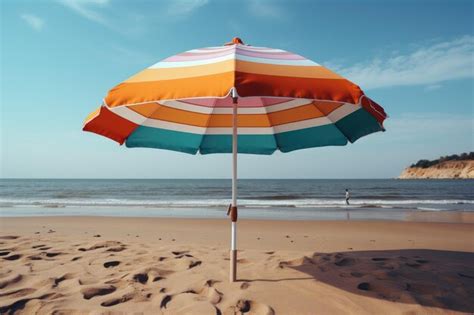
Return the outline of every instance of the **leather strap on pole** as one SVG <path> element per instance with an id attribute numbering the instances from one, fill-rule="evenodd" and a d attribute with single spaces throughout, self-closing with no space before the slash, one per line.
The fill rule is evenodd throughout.
<path id="1" fill-rule="evenodd" d="M 229 205 L 227 213 L 228 217 L 230 214 L 231 221 L 233 222 L 237 222 L 238 214 L 237 207 L 235 206 Z"/>

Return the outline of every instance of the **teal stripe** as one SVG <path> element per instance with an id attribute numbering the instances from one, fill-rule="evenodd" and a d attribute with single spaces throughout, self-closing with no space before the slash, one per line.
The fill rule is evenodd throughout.
<path id="1" fill-rule="evenodd" d="M 351 143 L 355 142 L 358 139 L 366 135 L 383 130 L 377 120 L 365 110 L 361 108 L 336 122 L 337 127 L 346 137 Z"/>
<path id="2" fill-rule="evenodd" d="M 382 130 L 377 121 L 366 110 L 360 109 L 340 120 L 335 124 L 313 127 L 300 130 L 285 132 L 273 135 L 238 135 L 238 153 L 271 155 L 277 149 L 283 152 L 288 152 L 300 149 L 325 146 L 337 146 L 346 145 L 348 140 L 353 142 L 365 135 Z M 200 154 L 222 153 L 232 153 L 232 135 L 201 135 L 143 126 L 139 126 L 129 137 L 126 141 L 126 147 L 146 147 L 173 150 L 192 154 L 196 154 L 199 150 Z"/>
<path id="3" fill-rule="evenodd" d="M 190 133 L 180 132 L 157 128 L 143 126 L 139 126 L 126 140 L 126 147 L 144 147 L 164 149 L 188 153 L 191 154 L 196 154 L 200 145 L 202 139 L 202 135 L 199 135 Z"/>
<path id="4" fill-rule="evenodd" d="M 331 124 L 293 131 L 276 134 L 275 136 L 279 145 L 280 152 L 288 152 L 300 149 L 310 148 L 314 147 L 331 146 L 331 145 L 336 146 L 346 145 L 347 141 L 346 137 L 338 130 L 336 126 Z"/>

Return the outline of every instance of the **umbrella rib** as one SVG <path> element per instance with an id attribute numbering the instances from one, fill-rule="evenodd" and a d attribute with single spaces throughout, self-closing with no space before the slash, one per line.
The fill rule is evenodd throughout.
<path id="1" fill-rule="evenodd" d="M 201 141 L 198 148 L 199 153 L 202 154 L 201 152 L 201 148 L 202 142 L 204 138 L 207 134 L 207 133 L 209 126 L 210 121 L 212 118 L 212 114 L 213 116 L 216 106 L 216 104 L 218 100 L 218 98 L 214 98 L 213 101 L 212 109 L 208 116 L 205 127 L 205 130 L 203 134 L 202 133 Z"/>
<path id="2" fill-rule="evenodd" d="M 262 103 L 267 119 L 270 124 L 270 126 L 272 130 L 272 134 L 275 141 L 276 146 L 276 150 L 280 150 L 280 145 L 279 147 L 278 139 L 277 139 L 275 131 L 274 126 L 271 120 L 266 106 L 265 105 L 267 104 L 264 104 L 263 97 L 259 99 L 261 99 Z"/>
<path id="3" fill-rule="evenodd" d="M 325 115 L 324 117 L 328 119 L 336 128 L 346 139 L 347 140 L 352 143 L 352 141 L 350 141 L 348 136 L 337 126 L 336 122 L 335 122 L 331 119 L 329 115 Z M 324 114 L 315 103 L 314 99 L 312 103 L 311 103 L 316 109 Z"/>
<path id="4" fill-rule="evenodd" d="M 125 142 L 127 141 L 129 137 L 133 134 L 138 127 L 142 126 L 144 126 L 144 123 L 153 118 L 151 118 L 163 105 L 158 102 L 154 102 L 158 105 L 156 109 L 149 114 L 149 116 L 144 116 L 145 118 L 139 125 L 139 126 L 129 134 L 125 140 Z"/>

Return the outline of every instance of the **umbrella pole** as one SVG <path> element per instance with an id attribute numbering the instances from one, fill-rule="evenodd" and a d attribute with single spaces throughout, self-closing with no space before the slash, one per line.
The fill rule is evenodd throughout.
<path id="1" fill-rule="evenodd" d="M 237 215 L 237 152 L 238 154 L 237 145 L 237 102 L 238 102 L 236 90 L 232 88 L 233 110 L 233 123 L 232 146 L 232 203 L 230 212 L 231 220 L 231 239 L 230 262 L 230 282 L 236 281 L 237 267 L 237 258 L 236 241 L 237 233 L 236 229 Z"/>

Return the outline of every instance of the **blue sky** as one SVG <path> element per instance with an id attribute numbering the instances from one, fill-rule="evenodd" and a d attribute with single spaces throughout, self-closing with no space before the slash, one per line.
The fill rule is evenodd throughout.
<path id="1" fill-rule="evenodd" d="M 239 176 L 249 178 L 384 178 L 397 176 L 404 167 L 420 159 L 474 150 L 474 29 L 474 1 L 219 1 L 215 0 L 135 1 L 111 0 L 51 0 L 23 1 L 3 0 L 1 4 L 1 112 L 0 177 L 84 178 L 228 178 L 230 174 L 231 155 L 195 156 L 163 150 L 124 148 L 105 138 L 81 131 L 82 123 L 87 114 L 98 106 L 108 90 L 133 74 L 166 57 L 189 49 L 220 45 L 237 35 L 250 45 L 279 48 L 295 52 L 335 70 L 361 86 L 368 95 L 384 107 L 391 117 L 386 122 L 386 132 L 369 135 L 348 146 L 318 148 L 268 156 L 239 155 Z"/>

